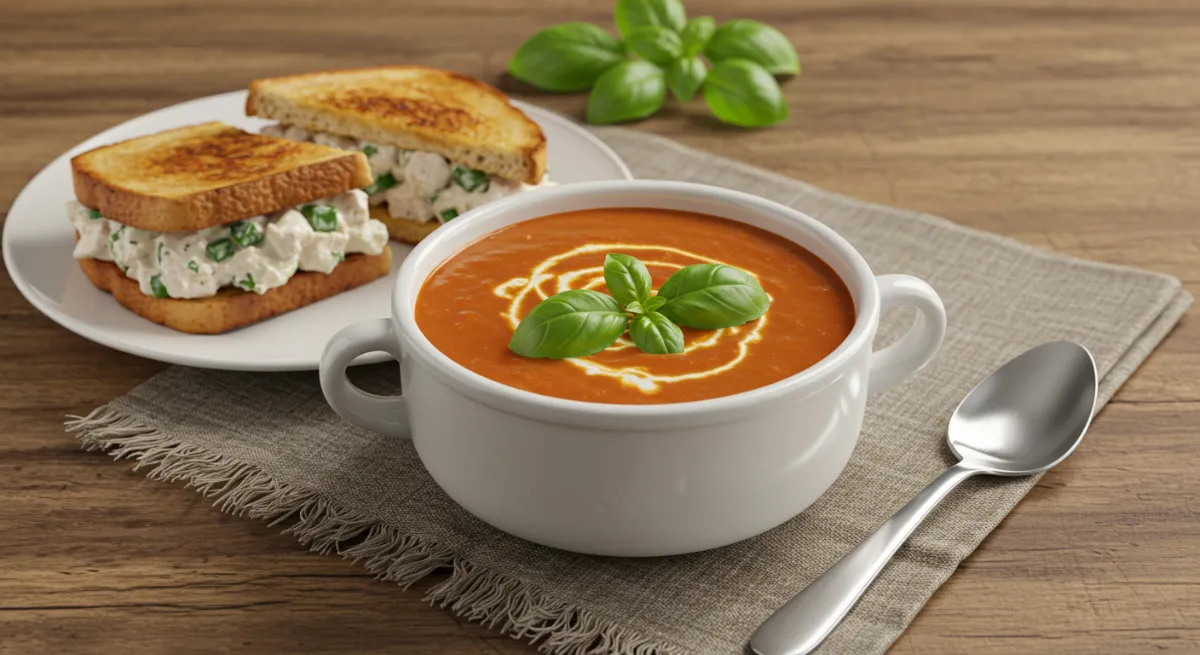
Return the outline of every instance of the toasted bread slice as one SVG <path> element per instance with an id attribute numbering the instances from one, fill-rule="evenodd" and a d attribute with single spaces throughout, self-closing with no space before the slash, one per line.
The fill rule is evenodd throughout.
<path id="1" fill-rule="evenodd" d="M 546 162 L 546 140 L 539 126 L 511 104 L 501 91 L 473 78 L 437 69 L 418 66 L 396 66 L 319 72 L 253 81 L 250 86 L 245 113 L 316 131 L 320 131 L 408 149 L 435 152 L 450 160 L 507 179 L 536 184 L 544 177 Z"/>
<path id="2" fill-rule="evenodd" d="M 349 256 L 329 274 L 313 272 L 298 272 L 285 285 L 272 289 L 261 295 L 233 288 L 222 289 L 214 297 L 194 299 L 162 299 L 142 293 L 137 282 L 127 277 L 115 263 L 93 259 L 79 259 L 80 266 L 95 286 L 111 293 L 122 306 L 154 322 L 185 333 L 202 334 L 219 334 L 314 303 L 387 275 L 391 264 L 391 249 L 386 247 L 380 255 L 353 254 Z"/>
<path id="3" fill-rule="evenodd" d="M 271 212 L 369 185 L 372 180 L 369 165 L 363 154 L 254 134 L 215 121 L 140 137 L 85 152 L 71 159 L 75 193 L 79 202 L 124 225 L 157 232 L 196 231 Z"/>
<path id="4" fill-rule="evenodd" d="M 387 227 L 390 238 L 398 241 L 415 244 L 431 234 L 441 225 L 436 219 L 424 223 L 414 220 L 392 217 L 384 207 L 376 206 L 370 208 L 370 217 L 383 223 Z"/>

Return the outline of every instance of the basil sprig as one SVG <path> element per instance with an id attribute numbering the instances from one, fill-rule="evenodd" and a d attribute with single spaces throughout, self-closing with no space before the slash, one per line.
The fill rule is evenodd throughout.
<path id="1" fill-rule="evenodd" d="M 650 274 L 643 263 L 631 256 L 612 252 L 606 256 L 603 268 L 605 283 L 612 296 L 592 290 L 572 290 L 553 295 L 537 305 L 519 324 L 509 344 L 510 350 L 520 356 L 558 359 L 593 355 L 609 347 L 628 330 L 633 343 L 646 354 L 681 354 L 685 349 L 682 328 L 717 329 L 741 325 L 765 315 L 771 301 L 754 276 L 744 271 L 721 264 L 703 264 L 684 267 L 669 277 L 655 296 L 652 292 Z"/>
<path id="2" fill-rule="evenodd" d="M 541 90 L 560 93 L 590 90 L 586 115 L 587 122 L 598 124 L 634 121 L 654 115 L 664 104 L 667 88 L 679 103 L 686 102 L 702 91 L 707 105 L 718 120 L 747 128 L 770 126 L 788 118 L 787 107 L 776 76 L 799 75 L 801 66 L 795 49 L 782 32 L 762 22 L 741 19 L 719 24 L 709 15 L 688 19 L 681 0 L 617 0 L 613 17 L 623 41 L 597 25 L 578 22 L 560 24 L 540 31 L 519 48 L 509 63 L 509 73 Z"/>

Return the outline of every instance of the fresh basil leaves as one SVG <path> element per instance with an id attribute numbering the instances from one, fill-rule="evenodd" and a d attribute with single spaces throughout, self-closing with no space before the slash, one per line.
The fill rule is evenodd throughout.
<path id="1" fill-rule="evenodd" d="M 611 297 L 593 290 L 571 290 L 554 295 L 538 304 L 520 323 L 509 343 L 510 350 L 521 356 L 544 358 L 561 358 L 587 356 L 601 351 L 611 345 L 626 331 L 628 317 L 620 305 Z"/>
<path id="2" fill-rule="evenodd" d="M 718 62 L 728 59 L 744 59 L 753 62 L 772 74 L 785 75 L 795 75 L 800 73 L 800 64 L 797 53 L 785 36 L 775 28 L 755 20 L 735 20 L 726 23 L 717 28 L 710 41 L 706 45 L 704 51 L 709 58 Z"/>
<path id="3" fill-rule="evenodd" d="M 617 302 L 627 307 L 636 302 L 640 304 L 646 302 L 651 297 L 652 281 L 649 271 L 642 262 L 631 256 L 617 253 L 607 254 L 604 262 L 603 275 L 608 291 Z"/>
<path id="4" fill-rule="evenodd" d="M 551 27 L 538 33 L 518 49 L 509 64 L 509 72 L 514 76 L 542 90 L 557 92 L 577 92 L 590 88 L 603 73 L 625 59 L 621 42 L 603 29 L 590 23 L 572 22 Z"/>
<path id="5" fill-rule="evenodd" d="M 794 47 L 778 29 L 754 20 L 733 20 L 720 25 L 709 15 L 688 19 L 681 0 L 617 0 L 613 16 L 623 42 L 599 26 L 581 22 L 563 23 L 540 31 L 519 48 L 508 64 L 511 75 L 545 91 L 565 93 L 591 89 L 586 111 L 587 122 L 602 124 L 640 120 L 656 113 L 664 105 L 667 89 L 680 102 L 686 102 L 702 91 L 709 109 L 720 121 L 749 128 L 770 126 L 788 118 L 787 107 L 775 75 L 799 75 L 799 59 Z M 368 189 L 385 190 L 389 181 L 381 179 Z"/>
<path id="6" fill-rule="evenodd" d="M 745 127 L 754 127 L 776 124 L 788 118 L 788 109 L 779 85 L 769 72 L 751 61 L 742 59 L 731 59 L 718 62 L 708 74 L 704 87 L 704 98 L 710 110 L 718 118 L 724 122 Z"/>
<path id="7" fill-rule="evenodd" d="M 509 349 L 520 356 L 557 359 L 592 355 L 610 346 L 628 330 L 633 343 L 646 354 L 679 354 L 685 351 L 682 327 L 701 329 L 718 329 L 740 325 L 763 316 L 771 301 L 755 277 L 744 271 L 722 264 L 703 264 L 684 267 L 669 277 L 656 295 L 652 295 L 650 274 L 642 262 L 628 255 L 612 253 L 606 256 L 603 268 L 605 283 L 611 296 L 592 290 L 572 290 L 556 294 L 539 303 L 519 324 L 509 344 Z"/>
<path id="8" fill-rule="evenodd" d="M 684 352 L 684 341 L 681 329 L 662 314 L 655 312 L 649 312 L 634 316 L 630 326 L 630 335 L 635 344 L 639 349 L 648 354 L 679 354 Z"/>
<path id="9" fill-rule="evenodd" d="M 768 296 L 754 277 L 742 270 L 721 264 L 700 264 L 683 268 L 670 276 L 660 289 L 658 296 L 667 299 L 659 312 L 677 324 L 698 329 L 719 329 L 737 326 L 761 317 L 768 309 L 770 302 Z"/>
<path id="10" fill-rule="evenodd" d="M 587 121 L 594 124 L 623 122 L 647 117 L 658 111 L 665 99 L 666 91 L 665 75 L 661 69 L 647 61 L 625 61 L 610 70 L 600 77 L 589 99 L 587 107 Z"/>

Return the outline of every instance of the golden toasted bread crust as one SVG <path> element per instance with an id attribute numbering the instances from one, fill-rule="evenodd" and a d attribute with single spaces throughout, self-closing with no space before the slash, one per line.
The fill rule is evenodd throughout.
<path id="1" fill-rule="evenodd" d="M 160 232 L 195 231 L 286 208 L 369 185 L 373 179 L 363 154 L 248 133 L 233 127 L 214 122 L 149 135 L 94 149 L 71 159 L 75 197 L 85 206 L 99 210 L 105 217 L 136 228 Z"/>
<path id="2" fill-rule="evenodd" d="M 196 334 L 219 334 L 263 320 L 316 302 L 382 277 L 390 273 L 391 249 L 386 247 L 380 255 L 355 254 L 348 257 L 328 275 L 314 272 L 298 272 L 283 286 L 272 289 L 261 295 L 232 288 L 221 289 L 214 297 L 195 299 L 163 299 L 143 294 L 136 281 L 126 276 L 115 263 L 93 259 L 78 260 L 81 268 L 95 286 L 111 293 L 122 306 L 151 321 L 182 332 Z"/>
<path id="3" fill-rule="evenodd" d="M 370 217 L 385 224 L 392 239 L 402 242 L 415 244 L 431 234 L 441 225 L 438 221 L 432 220 L 425 223 L 403 218 L 393 218 L 384 207 L 375 206 L 370 209 Z"/>
<path id="4" fill-rule="evenodd" d="M 257 80 L 250 84 L 245 113 L 318 131 L 441 154 L 448 159 L 504 178 L 536 184 L 544 177 L 546 162 L 546 139 L 538 125 L 510 103 L 506 95 L 486 83 L 461 74 L 420 66 L 392 66 L 334 70 Z"/>

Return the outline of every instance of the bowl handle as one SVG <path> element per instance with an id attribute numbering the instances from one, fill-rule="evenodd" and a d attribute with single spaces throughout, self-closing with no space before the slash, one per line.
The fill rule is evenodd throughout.
<path id="1" fill-rule="evenodd" d="M 327 344 L 320 361 L 319 374 L 321 387 L 327 401 L 337 414 L 347 421 L 363 428 L 394 437 L 410 438 L 410 428 L 405 399 L 401 396 L 381 396 L 365 392 L 350 382 L 346 375 L 346 369 L 355 358 L 369 352 L 383 351 L 400 361 L 401 352 L 389 318 L 361 322 L 345 328 L 335 334 Z"/>
<path id="2" fill-rule="evenodd" d="M 932 358 L 940 347 L 946 332 L 947 318 L 942 300 L 931 286 L 922 280 L 912 276 L 895 274 L 878 276 L 876 280 L 879 291 L 881 313 L 900 306 L 914 306 L 918 311 L 917 318 L 907 332 L 892 344 L 871 354 L 868 390 L 870 394 L 878 393 L 894 385 L 924 367 Z"/>

